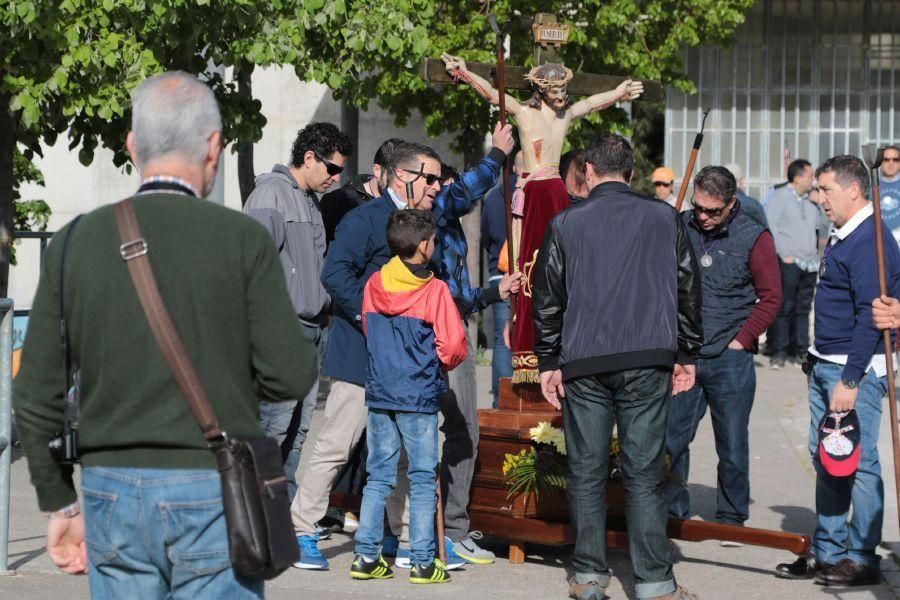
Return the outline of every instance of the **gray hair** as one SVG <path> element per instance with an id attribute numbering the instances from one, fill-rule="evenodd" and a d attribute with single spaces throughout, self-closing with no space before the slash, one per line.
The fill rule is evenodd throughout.
<path id="1" fill-rule="evenodd" d="M 201 163 L 208 152 L 208 139 L 212 133 L 221 131 L 222 125 L 220 113 L 212 90 L 192 75 L 181 71 L 170 71 L 147 79 L 138 86 L 132 96 L 132 129 L 137 157 L 141 163 L 168 156 L 182 158 L 192 164 Z"/>

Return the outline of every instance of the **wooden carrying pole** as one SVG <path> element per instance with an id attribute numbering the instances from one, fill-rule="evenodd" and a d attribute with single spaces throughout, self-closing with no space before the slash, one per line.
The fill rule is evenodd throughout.
<path id="1" fill-rule="evenodd" d="M 501 125 L 506 126 L 507 118 L 505 103 L 506 90 L 504 68 L 504 56 L 503 37 L 494 14 L 489 14 L 488 19 L 496 37 L 497 74 L 499 115 Z M 508 269 L 507 270 L 510 275 L 517 269 L 514 261 L 513 242 L 511 196 L 509 185 L 511 166 L 511 160 L 508 156 L 503 166 L 502 181 L 502 186 L 504 197 L 505 207 Z M 514 295 L 510 294 L 509 298 L 510 308 L 510 338 L 515 321 L 516 309 L 516 300 Z"/>
<path id="2" fill-rule="evenodd" d="M 703 117 L 700 130 L 695 137 L 693 147 L 679 191 L 675 207 L 676 212 L 680 212 L 682 208 L 683 203 L 690 180 L 703 139 L 703 132 L 709 109 L 705 109 L 703 113 Z"/>
<path id="3" fill-rule="evenodd" d="M 879 177 L 878 169 L 883 161 L 883 149 L 876 149 L 874 145 L 867 145 L 862 147 L 864 161 L 871 170 L 872 200 L 874 209 L 876 256 L 880 296 L 888 296 L 884 255 L 883 226 L 881 216 Z M 898 510 L 898 522 L 900 522 L 900 432 L 898 432 L 898 422 L 892 348 L 891 329 L 887 329 L 882 332 L 885 350 L 886 376 L 888 385 L 889 411 L 893 452 L 893 459 L 895 486 Z"/>

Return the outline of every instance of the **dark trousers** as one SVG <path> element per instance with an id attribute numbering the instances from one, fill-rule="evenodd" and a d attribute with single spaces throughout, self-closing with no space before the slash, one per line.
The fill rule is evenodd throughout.
<path id="1" fill-rule="evenodd" d="M 783 358 L 788 354 L 789 348 L 794 347 L 798 353 L 805 353 L 809 345 L 809 319 L 817 278 L 816 272 L 805 272 L 795 264 L 786 264 L 779 258 L 783 299 L 781 307 L 774 323 L 769 330 L 769 343 L 773 349 L 773 356 Z"/>
<path id="2" fill-rule="evenodd" d="M 689 391 L 670 398 L 666 445 L 670 461 L 672 476 L 668 486 L 669 515 L 685 520 L 691 517 L 689 494 L 687 487 L 690 459 L 689 447 L 709 405 L 718 460 L 717 475 L 717 499 L 716 520 L 727 524 L 742 525 L 749 515 L 750 484 L 749 479 L 749 420 L 755 394 L 756 378 L 752 354 L 748 351 L 727 349 L 718 357 L 697 360 L 696 385 Z"/>
<path id="3" fill-rule="evenodd" d="M 635 369 L 574 379 L 565 384 L 566 397 L 562 404 L 568 461 L 568 498 L 571 521 L 576 531 L 576 541 L 572 559 L 573 570 L 580 579 L 593 578 L 605 587 L 610 575 L 606 554 L 606 487 L 609 471 L 609 452 L 613 425 L 617 426 L 626 496 L 626 514 L 630 552 L 638 598 L 649 598 L 670 593 L 675 589 L 671 555 L 666 532 L 667 510 L 664 492 L 665 478 L 665 432 L 667 413 L 666 398 L 671 372 L 663 369 Z"/>

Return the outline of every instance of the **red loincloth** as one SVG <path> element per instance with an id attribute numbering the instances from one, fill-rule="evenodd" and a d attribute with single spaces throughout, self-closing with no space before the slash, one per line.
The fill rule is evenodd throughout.
<path id="1" fill-rule="evenodd" d="M 537 253 L 542 243 L 545 231 L 552 217 L 570 205 L 564 182 L 558 177 L 554 178 L 530 181 L 524 187 L 525 197 L 521 241 L 519 245 L 518 269 L 523 272 L 522 288 L 517 295 L 516 304 L 516 319 L 512 333 L 513 369 L 513 383 L 539 383 L 538 362 L 533 350 L 535 332 L 532 316 L 532 306 L 531 293 L 533 283 L 532 272 Z"/>

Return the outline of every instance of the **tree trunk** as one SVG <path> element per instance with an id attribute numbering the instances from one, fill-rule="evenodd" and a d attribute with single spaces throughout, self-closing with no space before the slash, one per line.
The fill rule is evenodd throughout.
<path id="1" fill-rule="evenodd" d="M 240 141 L 236 143 L 237 151 L 237 168 L 242 207 L 254 189 L 255 185 L 254 150 L 254 143 Z M 248 101 L 252 99 L 252 84 L 251 77 L 255 65 L 245 61 L 235 70 L 235 76 L 238 83 L 238 93 Z"/>
<path id="2" fill-rule="evenodd" d="M 0 297 L 6 297 L 8 292 L 10 252 L 13 239 L 14 215 L 13 190 L 14 186 L 13 175 L 13 157 L 16 143 L 15 132 L 15 120 L 9 110 L 11 98 L 6 94 L 0 94 Z"/>

